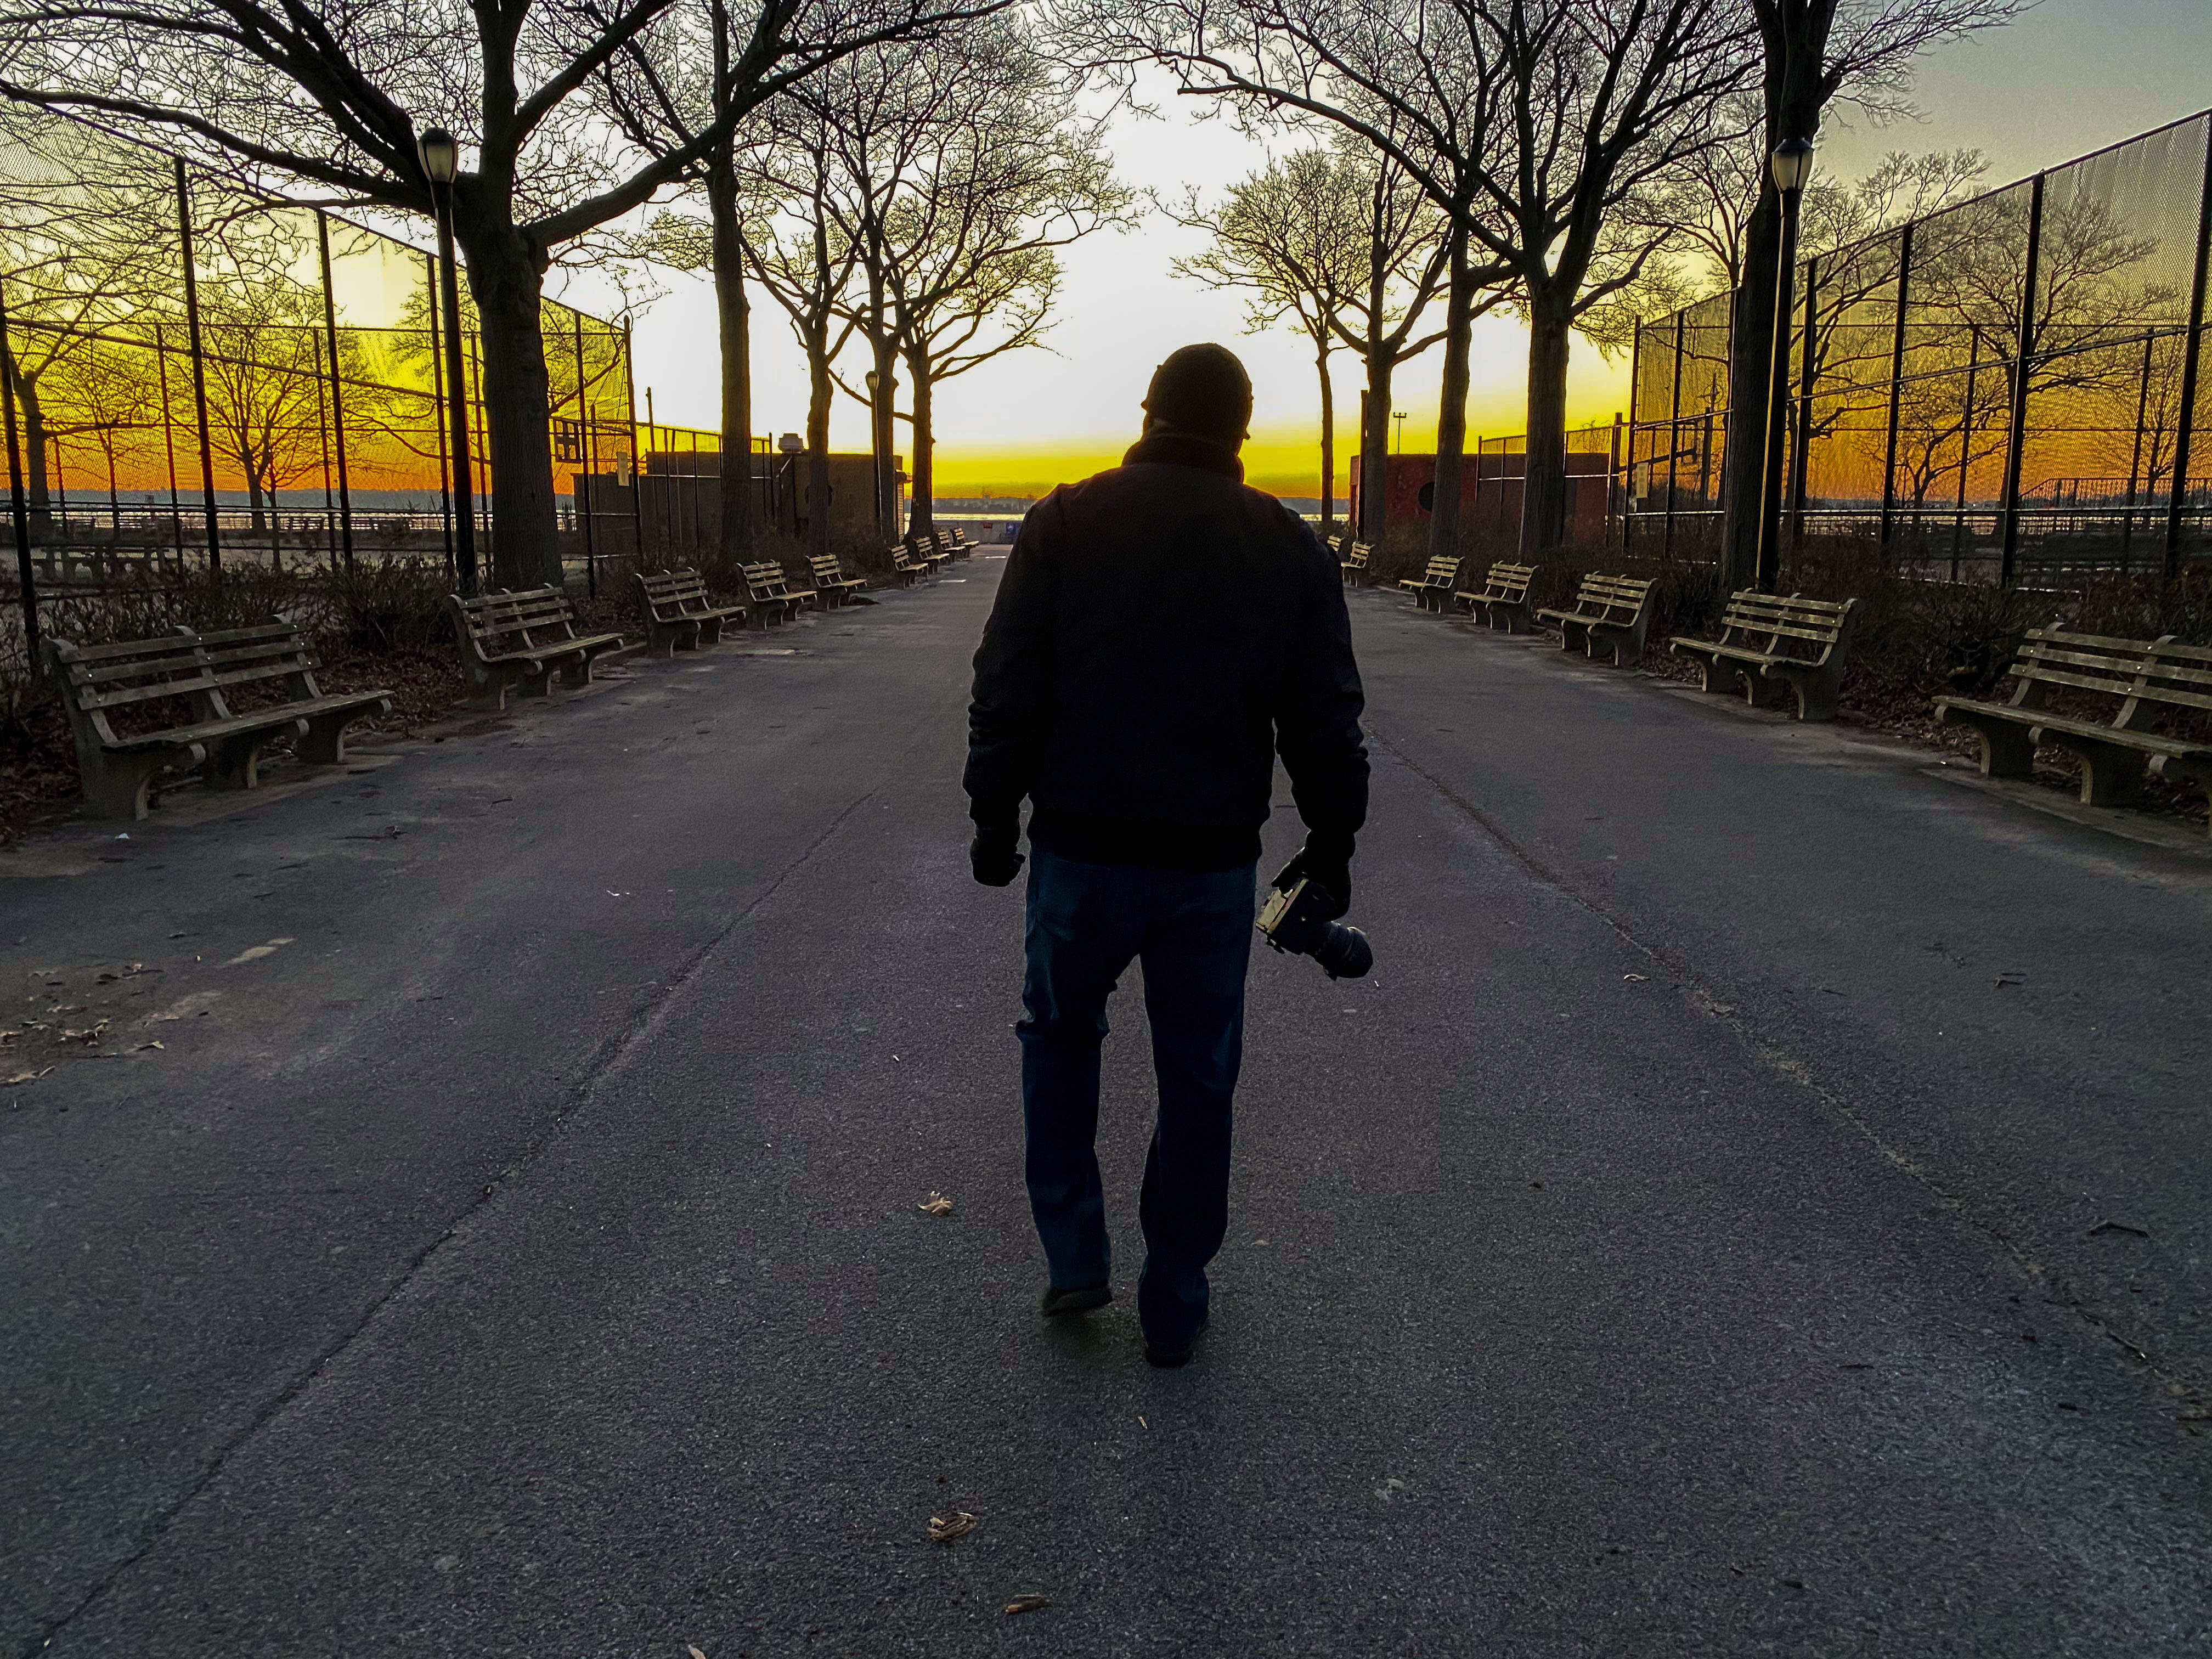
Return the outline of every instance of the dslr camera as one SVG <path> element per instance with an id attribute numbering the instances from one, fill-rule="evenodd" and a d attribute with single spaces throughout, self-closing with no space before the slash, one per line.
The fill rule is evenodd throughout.
<path id="1" fill-rule="evenodd" d="M 1256 925 L 1273 950 L 1310 956 L 1334 979 L 1363 978 L 1371 971 L 1374 953 L 1360 929 L 1342 926 L 1328 918 L 1336 903 L 1327 888 L 1303 876 L 1290 886 L 1273 890 L 1260 914 Z"/>

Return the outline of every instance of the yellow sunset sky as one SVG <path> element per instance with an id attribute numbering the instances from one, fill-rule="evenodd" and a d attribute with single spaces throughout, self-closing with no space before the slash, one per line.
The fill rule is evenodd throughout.
<path id="1" fill-rule="evenodd" d="M 939 388 L 938 495 L 1032 495 L 1113 464 L 1135 434 L 1143 387 L 1158 359 L 1182 343 L 1214 338 L 1238 351 L 1252 373 L 1258 406 L 1246 459 L 1250 481 L 1282 495 L 1318 495 L 1319 391 L 1309 347 L 1288 331 L 1246 335 L 1240 301 L 1171 275 L 1170 261 L 1202 247 L 1203 238 L 1154 214 L 1132 233 L 1095 236 L 1067 250 L 1060 315 L 1047 349 L 1007 356 Z M 1916 94 L 1921 120 L 1879 129 L 1845 113 L 1821 134 L 1820 167 L 1854 179 L 1887 151 L 1978 146 L 1987 154 L 1995 185 L 2212 104 L 2212 0 L 2048 0 L 2011 26 L 1942 47 L 1923 59 Z M 668 273 L 636 321 L 641 415 L 647 386 L 660 421 L 712 429 L 718 422 L 712 295 L 704 281 Z M 1124 181 L 1173 200 L 1191 185 L 1209 195 L 1264 162 L 1270 146 L 1170 96 L 1160 119 L 1123 118 L 1110 140 Z M 1469 414 L 1470 433 L 1499 436 L 1521 431 L 1525 335 L 1510 317 L 1492 317 L 1477 325 Z M 806 397 L 803 362 L 780 312 L 756 295 L 754 365 L 757 429 L 778 433 L 801 428 Z M 1627 368 L 1577 340 L 1570 380 L 1570 422 L 1607 421 L 1626 406 Z M 1407 452 L 1432 450 L 1440 349 L 1401 367 L 1395 395 Z M 1356 359 L 1341 353 L 1334 361 L 1339 436 L 1335 489 L 1344 494 L 1361 379 Z M 835 447 L 865 449 L 866 424 L 857 404 L 841 398 L 832 426 Z M 605 315 L 620 301 L 583 275 L 565 293 Z"/>

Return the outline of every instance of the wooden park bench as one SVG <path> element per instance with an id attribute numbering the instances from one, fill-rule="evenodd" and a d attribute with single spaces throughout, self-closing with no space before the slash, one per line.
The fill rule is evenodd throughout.
<path id="1" fill-rule="evenodd" d="M 1346 584 L 1350 586 L 1364 582 L 1371 550 L 1368 544 L 1354 541 L 1346 535 L 1337 538 L 1335 550 Z"/>
<path id="2" fill-rule="evenodd" d="M 1982 773 L 1990 776 L 2028 776 L 2038 746 L 2056 746 L 2076 756 L 2082 765 L 2081 802 L 2094 805 L 2123 804 L 2136 794 L 2146 775 L 2200 783 L 2212 801 L 2212 738 L 2166 735 L 2150 730 L 2154 722 L 2195 716 L 2200 733 L 2212 726 L 2212 647 L 2177 644 L 2170 635 L 2148 641 L 2045 629 L 2029 631 L 2009 671 L 2018 685 L 2006 703 L 1942 696 L 1934 702 L 1940 723 L 1971 726 L 1980 738 Z M 2118 702 L 2103 720 L 2052 713 L 2045 706 L 2053 687 Z"/>
<path id="3" fill-rule="evenodd" d="M 952 555 L 944 547 L 937 532 L 933 531 L 927 534 L 919 536 L 909 534 L 906 541 L 914 556 L 926 563 L 933 574 L 951 561 Z"/>
<path id="4" fill-rule="evenodd" d="M 1642 659 L 1653 605 L 1654 580 L 1593 574 L 1583 577 L 1571 610 L 1540 609 L 1534 613 L 1538 619 L 1553 622 L 1561 628 L 1563 649 L 1573 649 L 1579 636 L 1588 656 L 1594 659 L 1610 653 L 1619 666 L 1632 666 Z"/>
<path id="5" fill-rule="evenodd" d="M 972 556 L 975 544 L 968 538 L 962 526 L 955 526 L 947 531 L 940 532 L 943 544 L 955 560 L 964 561 Z"/>
<path id="6" fill-rule="evenodd" d="M 811 556 L 810 565 L 814 584 L 814 590 L 827 608 L 839 606 L 860 595 L 867 586 L 865 578 L 847 576 L 835 554 Z"/>
<path id="7" fill-rule="evenodd" d="M 550 586 L 514 592 L 500 591 L 475 597 L 448 595 L 447 604 L 456 629 L 470 706 L 477 709 L 502 710 L 508 691 L 535 697 L 548 695 L 553 675 L 572 688 L 590 683 L 596 658 L 623 647 L 623 636 L 617 632 L 584 635 L 576 633 L 573 611 L 564 594 Z"/>
<path id="8" fill-rule="evenodd" d="M 916 556 L 904 541 L 892 543 L 889 550 L 894 574 L 903 586 L 913 586 L 920 577 L 933 574 L 933 568 L 927 560 Z"/>
<path id="9" fill-rule="evenodd" d="M 1726 694 L 1741 689 L 1748 702 L 1757 707 L 1768 693 L 1784 684 L 1795 693 L 1800 720 L 1824 720 L 1834 718 L 1844 665 L 1858 605 L 1856 599 L 1838 602 L 1743 590 L 1734 594 L 1724 611 L 1718 640 L 1673 637 L 1669 647 L 1674 653 L 1702 659 L 1705 691 Z"/>
<path id="10" fill-rule="evenodd" d="M 696 649 L 719 641 L 724 623 L 733 620 L 742 627 L 749 614 L 744 605 L 716 605 L 709 598 L 703 577 L 694 568 L 662 573 L 635 572 L 640 590 L 648 653 L 665 659 L 677 649 Z"/>
<path id="11" fill-rule="evenodd" d="M 755 614 L 763 627 L 773 622 L 787 622 L 818 596 L 814 589 L 790 589 L 781 564 L 771 560 L 742 567 Z"/>
<path id="12" fill-rule="evenodd" d="M 167 768 L 198 767 L 210 788 L 247 789 L 257 786 L 259 751 L 276 739 L 289 737 L 303 763 L 333 765 L 343 758 L 345 728 L 362 719 L 391 711 L 392 697 L 386 690 L 325 696 L 315 682 L 316 659 L 303 633 L 295 625 L 274 619 L 267 624 L 202 634 L 182 627 L 161 638 L 92 646 L 50 638 L 45 647 L 75 735 L 85 800 L 94 817 L 137 819 L 147 817 L 149 793 L 158 773 Z M 282 686 L 285 699 L 270 706 L 234 713 L 228 699 L 244 690 Z"/>
<path id="13" fill-rule="evenodd" d="M 1462 561 L 1456 558 L 1440 556 L 1429 559 L 1425 574 L 1418 578 L 1401 579 L 1398 584 L 1401 588 L 1413 593 L 1419 609 L 1443 611 L 1448 598 L 1456 587 Z"/>
<path id="14" fill-rule="evenodd" d="M 1536 567 L 1501 562 L 1491 564 L 1483 587 L 1477 591 L 1460 590 L 1454 594 L 1455 600 L 1465 605 L 1470 617 L 1480 616 L 1493 630 L 1500 626 L 1501 620 L 1509 635 L 1526 631 L 1531 625 L 1529 589 Z"/>

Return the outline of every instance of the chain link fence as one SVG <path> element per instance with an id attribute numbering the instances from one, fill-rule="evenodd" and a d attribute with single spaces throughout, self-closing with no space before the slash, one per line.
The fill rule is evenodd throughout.
<path id="1" fill-rule="evenodd" d="M 2208 230 L 2212 230 L 2212 112 L 2187 118 L 1799 264 L 1786 368 L 1789 397 L 1782 508 L 1785 546 L 1826 531 L 1873 537 L 1905 567 L 1954 580 L 2051 583 L 2101 571 L 2172 574 L 2212 555 L 2212 380 L 2204 373 Z M 1634 351 L 1623 532 L 1630 550 L 1702 560 L 1717 547 L 1726 452 L 1731 296 L 1723 293 L 1638 328 Z"/>
<path id="2" fill-rule="evenodd" d="M 82 123 L 44 119 L 0 137 L 0 351 L 9 418 L 9 466 L 17 550 L 0 582 L 59 597 L 119 583 L 158 584 L 189 569 L 350 568 L 359 560 L 453 561 L 454 496 L 434 256 L 392 236 L 326 212 L 267 198 Z M 600 544 L 635 544 L 637 430 L 627 329 L 549 300 L 543 307 L 550 426 L 564 544 L 590 586 Z M 465 387 L 472 437 L 485 432 L 474 311 L 461 284 Z M 489 467 L 480 441 L 466 460 L 479 550 L 490 548 Z"/>

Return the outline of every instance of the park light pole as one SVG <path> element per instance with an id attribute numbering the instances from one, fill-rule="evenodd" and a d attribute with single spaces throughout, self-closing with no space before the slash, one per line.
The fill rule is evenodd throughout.
<path id="1" fill-rule="evenodd" d="M 1812 173 L 1814 146 L 1808 138 L 1793 136 L 1780 140 L 1770 157 L 1772 177 L 1780 198 L 1783 222 L 1777 276 L 1769 393 L 1763 454 L 1754 580 L 1759 591 L 1773 592 L 1779 579 L 1782 461 L 1789 398 L 1788 363 L 1802 193 Z"/>
<path id="2" fill-rule="evenodd" d="M 458 172 L 459 146 L 451 132 L 432 126 L 418 135 L 417 155 L 432 194 L 437 234 L 450 433 L 458 574 L 462 594 L 473 597 L 479 588 L 474 537 L 472 480 L 456 263 L 453 228 L 453 185 Z"/>

